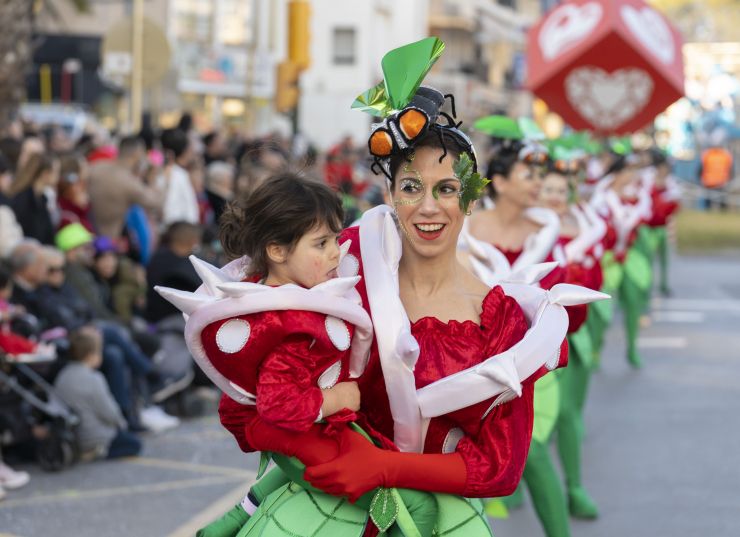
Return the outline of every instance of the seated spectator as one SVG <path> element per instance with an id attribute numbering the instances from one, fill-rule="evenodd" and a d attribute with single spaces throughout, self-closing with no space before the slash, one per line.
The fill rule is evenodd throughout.
<path id="1" fill-rule="evenodd" d="M 11 205 L 11 200 L 6 194 L 10 187 L 12 181 L 11 164 L 1 152 L 0 154 L 0 258 L 7 257 L 12 249 L 23 239 L 23 231 L 16 218 Z"/>
<path id="2" fill-rule="evenodd" d="M 79 224 L 71 224 L 57 233 L 57 245 L 64 254 L 65 266 L 64 276 L 68 285 L 86 303 L 96 323 L 103 327 L 106 341 L 115 339 L 116 345 L 120 348 L 126 363 L 136 375 L 149 381 L 150 397 L 155 402 L 160 402 L 188 386 L 192 380 L 192 371 L 175 373 L 156 365 L 143 354 L 142 349 L 146 350 L 152 359 L 156 357 L 159 346 L 156 336 L 145 332 L 128 330 L 106 304 L 99 291 L 98 285 L 91 269 L 94 255 L 93 236 Z"/>
<path id="3" fill-rule="evenodd" d="M 79 223 L 92 233 L 94 229 L 90 219 L 90 206 L 88 190 L 88 166 L 85 160 L 77 154 L 70 154 L 61 159 L 58 193 L 58 204 L 61 211 L 60 216 L 59 229 L 71 223 Z"/>
<path id="4" fill-rule="evenodd" d="M 11 328 L 11 322 L 20 315 L 24 314 L 25 309 L 9 302 L 13 289 L 12 272 L 6 262 L 0 262 L 0 351 L 11 356 L 15 356 L 37 352 L 41 354 L 47 355 L 52 359 L 55 355 L 55 348 L 43 344 L 39 344 L 13 332 Z M 2 464 L 0 460 L 0 497 L 2 497 Z"/>
<path id="5" fill-rule="evenodd" d="M 147 268 L 147 278 L 148 284 L 146 318 L 150 323 L 157 323 L 170 316 L 182 317 L 180 311 L 154 291 L 154 286 L 163 286 L 190 291 L 194 291 L 202 283 L 188 257 L 196 251 L 200 244 L 201 238 L 201 231 L 198 226 L 185 222 L 178 222 L 173 224 L 167 229 L 162 238 L 162 244 L 153 256 Z"/>
<path id="6" fill-rule="evenodd" d="M 234 191 L 235 171 L 233 166 L 225 162 L 215 161 L 208 166 L 206 172 L 205 191 L 208 201 L 213 212 L 213 224 L 217 224 L 226 206 L 234 198 Z"/>
<path id="7" fill-rule="evenodd" d="M 109 309 L 100 294 L 94 277 L 90 269 L 93 261 L 94 251 L 93 242 L 94 236 L 79 223 L 73 223 L 60 230 L 56 236 L 56 245 L 65 255 L 65 279 L 67 283 L 87 304 L 92 311 L 94 318 L 101 320 L 116 321 L 114 313 Z"/>
<path id="8" fill-rule="evenodd" d="M 23 166 L 19 168 L 8 192 L 11 199 L 11 204 L 17 220 L 21 226 L 26 237 L 33 238 L 44 244 L 53 244 L 56 226 L 55 222 L 58 216 L 56 204 L 56 190 L 59 174 L 59 160 L 55 157 L 44 154 L 34 153 L 27 160 Z"/>
<path id="9" fill-rule="evenodd" d="M 209 385 L 199 376 L 199 371 L 194 368 L 193 361 L 184 339 L 184 319 L 179 311 L 153 291 L 153 287 L 157 285 L 194 290 L 200 285 L 201 281 L 188 258 L 199 247 L 201 239 L 201 231 L 199 227 L 185 222 L 180 222 L 171 225 L 164 234 L 161 247 L 155 253 L 147 269 L 147 278 L 148 282 L 146 319 L 155 326 L 161 345 L 163 359 L 157 364 L 161 371 L 172 377 L 185 376 L 195 380 L 197 385 Z"/>
<path id="10" fill-rule="evenodd" d="M 162 212 L 162 223 L 166 225 L 179 221 L 184 221 L 196 224 L 200 222 L 200 212 L 196 192 L 191 181 L 188 171 L 195 157 L 188 135 L 183 131 L 176 129 L 168 129 L 163 132 L 161 137 L 162 145 L 166 158 L 166 163 L 163 173 L 159 176 L 157 184 L 161 188 L 166 190 L 165 200 Z"/>
<path id="11" fill-rule="evenodd" d="M 95 279 L 98 284 L 101 295 L 105 303 L 123 323 L 129 324 L 135 316 L 142 316 L 145 307 L 147 287 L 146 274 L 143 267 L 134 263 L 126 257 L 118 255 L 116 246 L 108 237 L 97 237 L 94 242 L 95 253 L 92 268 Z"/>
<path id="12" fill-rule="evenodd" d="M 80 424 L 76 431 L 78 442 L 84 458 L 113 458 L 138 455 L 142 447 L 141 440 L 127 429 L 126 420 L 112 395 L 104 376 L 98 370 L 102 362 L 102 337 L 99 331 L 91 326 L 85 326 L 70 334 L 69 363 L 61 371 L 55 381 L 55 387 L 60 397 L 72 407 L 80 417 Z"/>
<path id="13" fill-rule="evenodd" d="M 13 282 L 13 290 L 10 302 L 24 307 L 27 312 L 39 318 L 43 316 L 43 305 L 40 301 L 37 291 L 46 280 L 47 268 L 46 262 L 42 256 L 41 245 L 34 239 L 25 239 L 13 249 L 9 258 Z"/>
<path id="14" fill-rule="evenodd" d="M 131 339 L 124 328 L 113 322 L 95 320 L 93 312 L 88 305 L 64 280 L 65 258 L 61 251 L 51 248 L 45 248 L 43 253 L 49 269 L 46 283 L 38 289 L 39 300 L 46 305 L 44 312 L 45 325 L 63 326 L 69 333 L 87 324 L 93 323 L 100 330 L 103 337 L 103 361 L 100 369 L 108 382 L 111 391 L 130 427 L 134 429 L 149 428 L 155 430 L 161 430 L 173 426 L 173 420 L 162 417 L 145 415 L 141 416 L 136 410 L 133 387 L 140 379 L 146 379 L 151 387 L 149 395 L 153 397 L 167 387 L 163 379 L 152 362 Z"/>
<path id="15" fill-rule="evenodd" d="M 88 189 L 93 220 L 99 235 L 106 236 L 118 241 L 123 231 L 126 216 L 132 205 L 141 205 L 145 210 L 160 211 L 164 198 L 164 189 L 147 186 L 140 178 L 146 167 L 146 156 L 144 143 L 136 137 L 125 137 L 120 141 L 117 158 L 113 160 L 101 160 L 90 166 Z"/>

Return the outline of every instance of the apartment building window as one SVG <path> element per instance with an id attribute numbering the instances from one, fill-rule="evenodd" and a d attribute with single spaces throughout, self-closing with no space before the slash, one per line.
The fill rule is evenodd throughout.
<path id="1" fill-rule="evenodd" d="M 355 63 L 356 33 L 355 28 L 335 28 L 333 31 L 333 63 L 337 65 L 352 65 Z"/>

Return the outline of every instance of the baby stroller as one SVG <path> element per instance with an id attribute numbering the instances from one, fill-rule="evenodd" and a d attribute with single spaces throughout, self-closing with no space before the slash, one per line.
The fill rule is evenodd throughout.
<path id="1" fill-rule="evenodd" d="M 50 471 L 60 471 L 72 465 L 77 459 L 79 454 L 76 441 L 75 429 L 79 423 L 79 418 L 69 406 L 60 399 L 49 382 L 30 365 L 0 351 L 0 444 L 25 444 L 34 446 L 36 459 L 43 470 Z M 24 361 L 35 361 L 33 356 L 25 356 Z"/>

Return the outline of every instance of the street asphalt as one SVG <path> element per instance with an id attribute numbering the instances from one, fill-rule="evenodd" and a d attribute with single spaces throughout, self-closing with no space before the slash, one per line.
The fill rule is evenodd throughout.
<path id="1" fill-rule="evenodd" d="M 643 330 L 640 343 L 644 367 L 636 372 L 625 360 L 623 334 L 619 322 L 610 331 L 600 370 L 594 373 L 586 413 L 586 437 L 584 447 L 584 483 L 600 506 L 601 517 L 593 522 L 573 521 L 573 537 L 734 537 L 740 533 L 740 283 L 740 256 L 685 257 L 674 260 L 672 276 L 674 295 L 668 299 L 654 298 L 650 326 Z M 48 474 L 31 465 L 22 468 L 32 473 L 31 483 L 21 490 L 11 491 L 0 504 L 0 537 L 179 537 L 192 536 L 196 528 L 234 505 L 254 478 L 258 457 L 241 453 L 230 436 L 220 427 L 214 410 L 202 418 L 188 420 L 175 431 L 145 437 L 145 449 L 141 458 L 80 464 L 62 473 Z M 525 506 L 512 512 L 507 520 L 493 520 L 495 537 L 541 537 L 542 531 L 527 500 Z"/>

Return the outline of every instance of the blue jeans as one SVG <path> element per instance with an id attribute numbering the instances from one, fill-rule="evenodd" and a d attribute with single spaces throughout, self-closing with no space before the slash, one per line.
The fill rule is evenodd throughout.
<path id="1" fill-rule="evenodd" d="M 129 431 L 119 430 L 117 434 L 112 441 L 109 447 L 107 457 L 109 459 L 131 456 L 135 456 L 139 454 L 142 448 L 142 443 L 139 438 Z"/>
<path id="2" fill-rule="evenodd" d="M 111 323 L 103 322 L 98 324 L 103 336 L 104 346 L 113 345 L 121 349 L 124 358 L 133 373 L 138 376 L 145 376 L 153 370 L 153 365 L 151 361 L 141 350 L 137 344 L 127 336 L 123 328 Z"/>
<path id="3" fill-rule="evenodd" d="M 142 377 L 153 371 L 153 364 L 127 336 L 122 328 L 110 323 L 98 323 L 99 327 L 103 336 L 103 359 L 100 369 L 106 379 L 111 392 L 130 425 L 137 425 L 138 423 L 133 403 L 132 383 L 136 377 Z"/>

